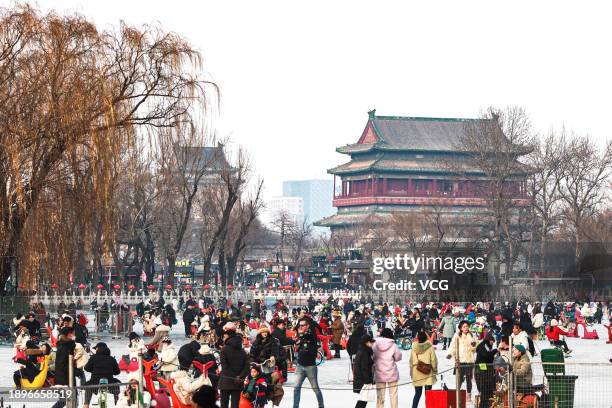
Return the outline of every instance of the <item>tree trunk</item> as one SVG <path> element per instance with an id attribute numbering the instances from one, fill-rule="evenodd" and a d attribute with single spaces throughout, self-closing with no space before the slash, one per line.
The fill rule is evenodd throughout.
<path id="1" fill-rule="evenodd" d="M 218 259 L 219 273 L 220 283 L 222 287 L 226 287 L 228 283 L 232 282 L 228 282 L 227 278 L 226 267 L 225 252 L 223 247 L 222 245 L 219 249 Z"/>
<path id="2" fill-rule="evenodd" d="M 174 285 L 174 274 L 176 270 L 176 265 L 175 267 L 176 259 L 176 255 L 168 255 L 166 258 L 168 265 L 165 276 L 164 277 L 164 282 L 168 282 L 169 284 Z"/>
<path id="3" fill-rule="evenodd" d="M 0 253 L 0 296 L 6 295 L 5 286 L 9 278 L 11 277 L 13 261 L 17 261 L 18 246 L 23 232 L 25 219 L 24 219 L 19 215 L 23 212 L 19 210 L 16 210 L 11 216 L 11 224 L 13 232 L 6 250 Z M 19 275 L 18 264 L 17 262 L 15 274 Z M 15 286 L 15 282 L 11 283 Z"/>
<path id="4" fill-rule="evenodd" d="M 0 276 L 2 277 L 0 289 L 0 296 L 4 297 L 3 296 L 7 294 L 5 290 L 6 283 L 8 279 L 11 275 L 11 271 L 14 257 L 7 252 L 5 252 L 0 260 Z"/>
<path id="5" fill-rule="evenodd" d="M 233 284 L 236 273 L 237 259 L 238 258 L 234 255 L 226 257 L 227 271 L 228 281 Z"/>

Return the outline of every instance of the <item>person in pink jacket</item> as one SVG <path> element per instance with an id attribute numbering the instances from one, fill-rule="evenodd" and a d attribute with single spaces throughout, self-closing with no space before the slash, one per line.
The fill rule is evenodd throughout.
<path id="1" fill-rule="evenodd" d="M 392 329 L 386 328 L 382 330 L 381 335 L 376 341 L 373 347 L 375 378 L 377 393 L 377 408 L 384 408 L 385 395 L 387 387 L 389 391 L 390 400 L 392 408 L 398 408 L 398 392 L 397 387 L 399 379 L 399 373 L 397 363 L 402 359 L 402 355 L 399 349 L 395 343 Z"/>

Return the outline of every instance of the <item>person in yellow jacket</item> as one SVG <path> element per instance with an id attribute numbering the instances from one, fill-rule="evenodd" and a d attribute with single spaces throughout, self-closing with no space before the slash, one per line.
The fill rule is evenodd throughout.
<path id="1" fill-rule="evenodd" d="M 428 336 L 423 330 L 417 334 L 417 342 L 412 344 L 410 360 L 410 370 L 412 382 L 415 390 L 412 407 L 417 408 L 424 388 L 430 390 L 437 380 L 438 362 L 432 343 L 428 341 Z M 420 360 L 422 366 L 428 365 L 431 371 L 427 374 L 417 369 Z"/>

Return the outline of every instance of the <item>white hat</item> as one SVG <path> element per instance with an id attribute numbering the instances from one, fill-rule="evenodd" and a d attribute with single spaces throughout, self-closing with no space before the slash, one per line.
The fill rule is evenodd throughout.
<path id="1" fill-rule="evenodd" d="M 552 319 L 550 324 L 551 324 L 552 327 L 557 326 L 558 326 L 558 321 L 556 319 Z"/>
<path id="2" fill-rule="evenodd" d="M 231 322 L 227 322 L 223 327 L 223 331 L 236 331 L 236 327 L 235 323 Z"/>

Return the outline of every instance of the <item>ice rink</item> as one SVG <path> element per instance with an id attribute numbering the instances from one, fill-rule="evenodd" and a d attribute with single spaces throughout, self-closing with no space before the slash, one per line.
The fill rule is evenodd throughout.
<path id="1" fill-rule="evenodd" d="M 612 344 L 606 344 L 608 330 L 602 325 L 595 326 L 600 340 L 588 340 L 577 338 L 567 338 L 568 346 L 574 350 L 570 358 L 566 360 L 566 374 L 577 374 L 575 408 L 612 408 L 612 364 L 608 363 L 612 355 Z M 351 391 L 349 359 L 345 351 L 342 351 L 342 358 L 324 362 L 319 368 L 319 381 L 325 401 L 325 408 L 343 408 L 354 407 L 358 396 Z M 401 408 L 411 406 L 414 389 L 410 382 L 408 363 L 410 351 L 402 351 L 403 358 L 399 363 L 400 378 L 399 399 Z M 455 388 L 455 379 L 452 371 L 453 361 L 445 358 L 446 354 L 438 344 L 436 352 L 439 362 L 439 377 L 433 389 L 441 389 L 443 382 L 451 389 Z M 16 367 L 12 360 L 12 348 L 4 345 L 0 350 L 0 360 L 5 362 L 4 369 L 0 374 L 1 387 L 12 387 L 12 374 Z M 96 335 L 89 338 L 92 345 L 99 341 L 106 341 L 116 359 L 127 352 L 127 338 L 113 339 L 108 335 L 98 339 Z M 306 380 L 302 389 L 300 406 L 304 408 L 317 408 L 315 396 Z M 293 408 L 293 375 L 290 373 L 288 382 L 285 387 L 285 394 L 280 407 L 285 408 Z M 177 347 L 187 342 L 183 334 L 182 321 L 173 328 L 171 335 Z M 534 384 L 542 381 L 542 372 L 538 368 L 534 368 Z M 536 343 L 538 348 L 549 348 L 547 340 Z M 124 382 L 127 375 L 123 373 L 118 378 Z M 142 328 L 136 325 L 135 332 L 142 333 Z M 596 363 L 600 365 L 587 366 L 582 363 Z M 426 407 L 422 397 L 419 407 Z M 41 408 L 45 405 L 36 404 L 31 407 Z M 478 394 L 474 383 L 473 395 Z M 369 403 L 368 407 L 374 407 L 376 403 Z M 533 361 L 539 361 L 539 357 L 535 357 Z M 17 406 L 23 408 L 22 403 Z M 386 407 L 390 406 L 388 401 Z"/>

